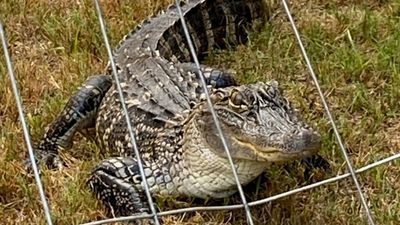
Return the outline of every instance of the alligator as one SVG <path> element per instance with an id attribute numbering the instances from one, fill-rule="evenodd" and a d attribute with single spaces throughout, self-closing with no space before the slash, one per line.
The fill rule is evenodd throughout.
<path id="1" fill-rule="evenodd" d="M 114 58 L 120 83 L 140 154 L 147 182 L 153 195 L 177 196 L 189 196 L 199 198 L 223 198 L 231 195 L 237 191 L 237 186 L 226 154 L 216 128 L 199 78 L 200 74 L 193 62 L 176 6 L 170 6 L 167 10 L 147 19 L 126 36 L 114 50 Z M 204 75 L 212 104 L 221 126 L 241 184 L 246 185 L 262 173 L 274 162 L 283 162 L 306 158 L 316 155 L 321 146 L 321 138 L 318 132 L 306 123 L 287 99 L 276 81 L 239 84 L 230 71 L 202 64 L 200 69 Z M 102 151 L 112 156 L 99 163 L 93 170 L 87 184 L 98 198 L 117 216 L 130 215 L 149 212 L 149 207 L 144 194 L 143 183 L 117 90 L 109 65 L 103 74 L 91 76 L 69 100 L 61 113 L 49 126 L 35 149 L 39 160 L 51 168 L 63 166 L 58 151 L 72 148 L 74 134 L 78 132 L 95 139 L 96 143 Z M 264 24 L 269 17 L 269 8 L 263 0 L 191 0 L 180 4 L 197 54 L 202 63 L 211 50 L 230 48 L 248 42 L 248 31 L 254 28 L 255 24 Z"/>

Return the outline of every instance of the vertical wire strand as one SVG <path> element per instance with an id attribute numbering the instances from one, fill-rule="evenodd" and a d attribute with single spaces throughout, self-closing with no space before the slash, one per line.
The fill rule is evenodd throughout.
<path id="1" fill-rule="evenodd" d="M 374 224 L 371 214 L 365 200 L 359 184 L 354 174 L 366 171 L 380 165 L 387 163 L 400 157 L 399 153 L 374 163 L 372 163 L 355 171 L 352 166 L 346 152 L 338 131 L 334 122 L 333 117 L 325 100 L 307 54 L 303 45 L 299 34 L 290 13 L 290 10 L 285 0 L 282 0 L 286 13 L 287 13 L 304 58 L 308 68 L 316 86 L 328 115 L 341 149 L 348 165 L 350 172 L 342 175 L 319 182 L 316 184 L 305 186 L 308 188 L 300 188 L 280 194 L 272 196 L 268 198 L 250 203 L 251 206 L 262 204 L 279 198 L 288 196 L 292 194 L 328 183 L 341 180 L 347 177 L 352 177 L 356 185 L 365 209 L 367 213 L 370 224 Z M 39 173 L 35 160 L 34 154 L 28 129 L 24 114 L 16 79 L 14 74 L 12 62 L 9 52 L 8 53 L 7 41 L 2 22 L 0 20 L 0 37 L 2 40 L 2 47 L 3 49 L 7 67 L 16 101 L 20 120 L 22 125 L 24 137 L 28 148 L 29 157 L 31 161 L 36 183 L 38 187 L 40 196 L 43 206 L 47 224 L 52 225 L 51 215 L 44 192 Z M 101 16 L 100 6 L 97 6 L 98 4 L 97 0 L 95 0 L 97 10 L 100 16 Z M 104 35 L 107 49 L 110 49 L 106 35 Z M 164 215 L 176 214 L 174 213 L 169 213 L 175 210 L 160 213 Z M 203 83 L 204 78 L 199 66 L 198 67 L 200 75 Z M 196 66 L 199 65 L 196 55 L 194 55 L 193 59 L 197 60 Z M 188 210 L 182 209 L 182 212 L 189 212 L 195 210 Z M 114 64 L 113 72 L 116 77 L 116 69 Z M 208 208 L 209 207 L 196 207 L 200 210 Z M 221 206 L 221 209 L 229 209 L 229 207 Z M 112 57 L 110 57 L 111 67 L 113 63 Z M 156 219 L 158 219 L 157 215 L 153 213 Z M 138 167 L 143 171 L 143 166 Z M 247 203 L 242 206 L 250 206 Z M 223 136 L 221 136 L 222 141 L 224 142 Z M 187 42 L 191 42 L 190 37 Z M 103 35 L 106 34 L 105 28 Z M 121 101 L 123 106 L 125 102 Z M 101 223 L 92 223 L 96 225 Z M 178 3 L 178 11 L 180 9 Z M 113 223 L 117 221 L 109 221 Z M 99 18 L 100 22 L 103 19 Z M 127 124 L 130 124 L 129 119 Z M 185 33 L 186 35 L 187 30 L 186 28 Z M 135 142 L 134 138 L 131 139 Z M 154 208 L 153 204 L 150 205 Z"/>
<path id="2" fill-rule="evenodd" d="M 133 129 L 125 102 L 122 89 L 120 84 L 116 67 L 113 57 L 112 51 L 108 40 L 107 33 L 104 20 L 98 0 L 94 0 L 102 33 L 109 58 L 111 67 L 112 67 L 112 71 L 115 81 L 116 86 L 119 94 L 119 97 L 124 114 L 126 120 L 129 133 L 136 157 L 139 169 L 146 195 L 149 205 L 155 224 L 158 225 L 160 224 L 154 204 L 146 177 L 143 167 L 143 164 L 141 159 Z"/>
<path id="3" fill-rule="evenodd" d="M 51 213 L 48 205 L 44 190 L 36 162 L 28 128 L 25 118 L 24 112 L 20 97 L 21 97 L 17 84 L 16 78 L 14 72 L 11 58 L 8 49 L 7 40 L 2 21 L 0 19 L 0 36 L 2 40 L 2 45 L 3 51 L 5 58 L 9 76 L 10 78 L 13 91 L 15 97 L 16 103 L 18 109 L 19 117 L 22 127 L 25 140 L 28 150 L 30 160 L 34 175 L 35 180 L 38 188 L 40 197 L 43 207 L 46 220 L 48 225 L 52 225 Z"/>
<path id="4" fill-rule="evenodd" d="M 288 17 L 300 48 L 304 59 L 305 60 L 310 74 L 316 87 L 328 117 L 335 134 L 337 140 L 341 150 L 343 156 L 347 164 L 349 171 L 357 189 L 359 196 L 366 213 L 366 215 L 370 225 L 375 225 L 371 212 L 366 201 L 360 185 L 353 167 L 351 162 L 348 156 L 343 143 L 340 135 L 330 110 L 329 106 L 326 101 L 323 93 L 320 86 L 317 78 L 315 74 L 308 55 L 304 46 L 302 42 L 301 38 L 294 21 L 290 10 L 286 0 L 282 0 L 283 5 L 286 13 Z"/>
<path id="5" fill-rule="evenodd" d="M 196 52 L 193 45 L 186 23 L 185 19 L 180 6 L 180 0 L 176 0 L 176 4 L 186 39 L 188 43 L 190 51 L 199 74 L 200 78 L 209 107 L 211 113 L 216 127 L 225 151 L 228 157 L 229 162 L 234 176 L 241 199 L 246 212 L 247 223 L 252 225 L 254 224 L 250 210 L 240 182 L 237 174 L 235 166 L 224 136 L 222 130 L 220 126 L 218 117 L 215 112 L 207 89 L 207 85 L 198 60 Z"/>

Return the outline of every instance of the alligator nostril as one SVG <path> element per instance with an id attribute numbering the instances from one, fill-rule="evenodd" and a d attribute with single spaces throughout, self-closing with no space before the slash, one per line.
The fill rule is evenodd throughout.
<path id="1" fill-rule="evenodd" d="M 287 136 L 288 140 L 287 139 L 288 145 L 293 152 L 315 152 L 319 150 L 321 146 L 321 139 L 320 135 L 312 131 L 311 131 L 305 130 L 307 131 L 303 131 Z"/>

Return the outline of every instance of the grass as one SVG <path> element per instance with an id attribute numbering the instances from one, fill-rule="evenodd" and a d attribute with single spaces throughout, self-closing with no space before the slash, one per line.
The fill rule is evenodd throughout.
<path id="1" fill-rule="evenodd" d="M 399 73 L 400 57 L 400 3 L 394 0 L 378 1 L 312 1 L 300 0 L 292 5 L 300 32 L 334 116 L 354 166 L 359 167 L 396 153 L 400 148 L 400 77 Z M 38 140 L 44 131 L 44 127 L 56 117 L 69 97 L 90 74 L 102 73 L 108 60 L 92 2 L 87 0 L 54 2 L 42 0 L 34 1 L 10 0 L 0 2 L 0 15 L 5 22 L 16 73 L 33 140 Z M 241 46 L 235 51 L 227 51 L 211 55 L 207 61 L 211 65 L 237 70 L 238 79 L 245 83 L 275 79 L 279 81 L 286 93 L 309 121 L 317 127 L 323 137 L 322 155 L 332 164 L 332 171 L 324 176 L 331 177 L 347 171 L 332 130 L 314 86 L 309 76 L 283 10 L 277 10 L 276 17 L 259 33 L 253 34 L 250 45 Z M 3 224 L 44 224 L 45 220 L 34 179 L 23 172 L 22 162 L 28 156 L 3 58 L 0 55 L 0 87 L 0 189 L 0 218 Z M 320 187 L 269 203 L 252 209 L 256 224 L 367 224 L 354 185 L 350 178 L 336 183 Z M 73 151 L 64 153 L 70 167 L 61 171 L 44 171 L 42 178 L 54 220 L 58 224 L 76 224 L 106 218 L 105 210 L 86 188 L 84 183 L 92 166 L 103 157 L 94 145 L 78 137 Z M 377 224 L 398 224 L 400 220 L 400 203 L 399 162 L 394 162 L 361 174 L 359 178 Z M 166 6 L 170 1 L 123 0 L 125 1 L 102 1 L 113 46 L 131 29 L 143 19 Z M 257 181 L 245 189 L 248 199 L 256 200 L 308 184 L 302 175 L 302 168 L 294 163 L 288 166 L 274 165 Z M 167 224 L 245 224 L 244 212 L 238 210 L 221 212 L 197 212 L 165 217 L 163 221 Z M 170 200 L 159 202 L 163 210 L 204 204 L 204 202 L 181 202 Z M 223 201 L 210 201 L 209 205 L 233 203 L 240 203 L 238 195 Z"/>

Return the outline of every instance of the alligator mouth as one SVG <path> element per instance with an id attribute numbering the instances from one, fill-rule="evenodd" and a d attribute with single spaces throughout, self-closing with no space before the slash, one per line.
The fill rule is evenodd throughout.
<path id="1" fill-rule="evenodd" d="M 270 154 L 277 153 L 281 153 L 283 152 L 282 149 L 275 147 L 267 146 L 269 147 L 263 147 L 251 144 L 250 142 L 247 142 L 243 140 L 237 138 L 233 138 L 236 143 L 244 147 L 251 149 L 253 152 L 258 153 L 263 153 Z"/>
<path id="2" fill-rule="evenodd" d="M 241 146 L 245 148 L 250 149 L 255 156 L 256 157 L 256 161 L 269 161 L 273 162 L 284 161 L 294 159 L 298 159 L 303 158 L 309 156 L 313 154 L 313 151 L 293 151 L 287 150 L 283 148 L 268 146 L 264 147 L 257 145 L 255 145 L 241 139 L 235 138 L 233 138 L 236 143 Z"/>

